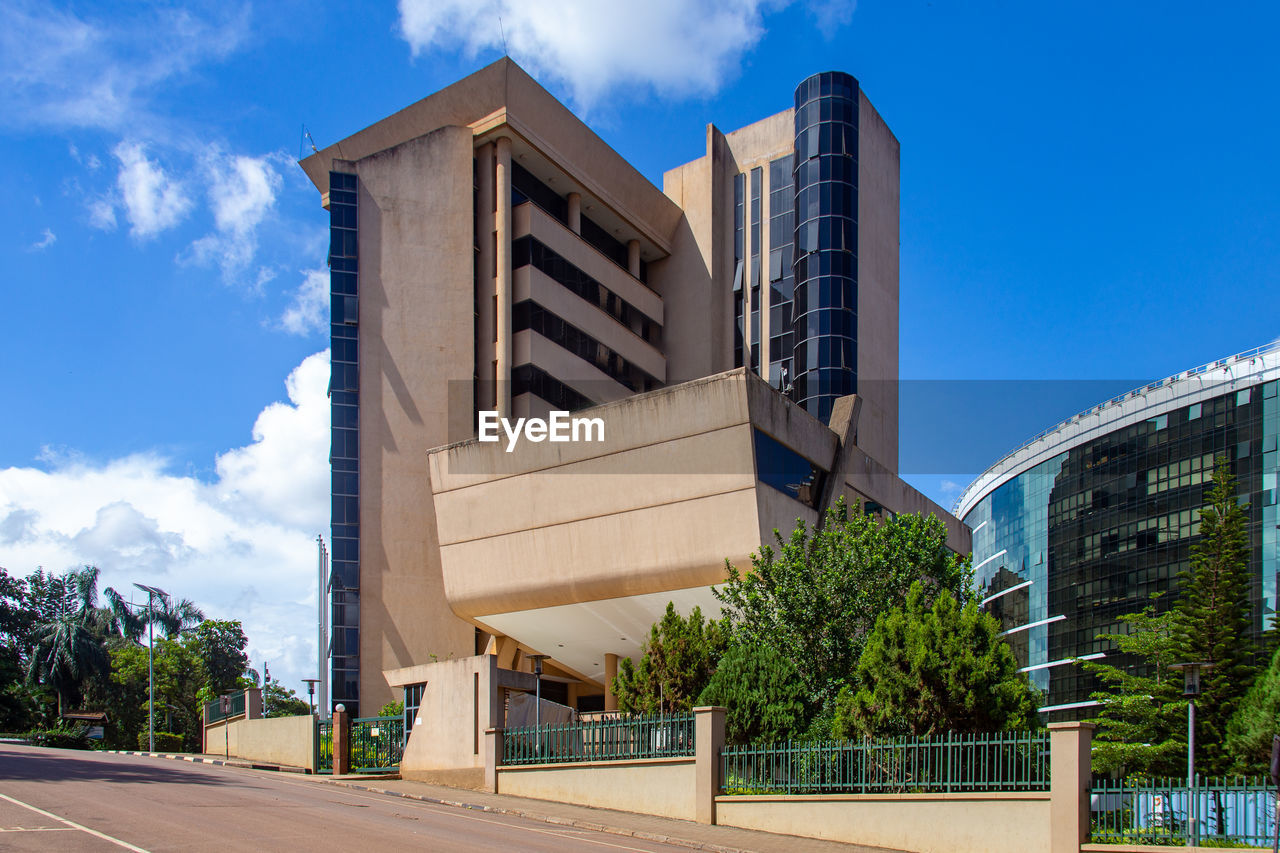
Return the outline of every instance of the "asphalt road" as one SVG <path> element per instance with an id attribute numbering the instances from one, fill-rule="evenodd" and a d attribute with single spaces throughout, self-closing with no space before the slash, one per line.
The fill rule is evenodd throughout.
<path id="1" fill-rule="evenodd" d="M 561 828 L 516 817 L 482 813 L 353 790 L 280 774 L 126 756 L 0 744 L 0 851 L 212 851 L 339 851 L 355 853 L 420 849 L 435 851 L 527 851 L 611 853 L 622 851 L 658 853 L 685 849 L 575 828 Z"/>

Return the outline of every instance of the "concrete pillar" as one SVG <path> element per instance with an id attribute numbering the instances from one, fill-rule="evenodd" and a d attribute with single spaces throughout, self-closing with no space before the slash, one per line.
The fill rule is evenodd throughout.
<path id="1" fill-rule="evenodd" d="M 478 409 L 496 409 L 496 388 L 494 372 L 496 329 L 496 292 L 497 260 L 495 235 L 496 221 L 495 176 L 495 145 L 489 142 L 477 150 L 477 169 L 478 185 L 476 207 L 476 224 L 479 252 L 477 260 L 478 267 L 476 276 L 478 327 L 476 346 L 476 362 L 480 385 L 480 397 L 477 401 Z"/>
<path id="2" fill-rule="evenodd" d="M 715 824 L 715 797 L 720 793 L 720 774 L 721 754 L 725 741 L 726 708 L 717 706 L 694 707 L 695 720 L 696 798 L 695 818 L 697 822 L 704 824 Z"/>
<path id="3" fill-rule="evenodd" d="M 638 240 L 632 239 L 627 243 L 628 271 L 634 277 L 639 279 L 640 275 L 640 245 Z"/>
<path id="4" fill-rule="evenodd" d="M 484 740 L 485 769 L 483 790 L 492 793 L 498 793 L 498 780 L 497 767 L 501 765 L 502 753 L 502 728 L 490 728 L 485 731 Z"/>
<path id="5" fill-rule="evenodd" d="M 605 653 L 605 676 L 604 709 L 608 711 L 618 711 L 618 703 L 613 687 L 613 680 L 617 677 L 618 661 L 618 654 Z"/>
<path id="6" fill-rule="evenodd" d="M 332 716 L 332 743 L 333 775 L 338 776 L 350 774 L 350 747 L 351 719 L 344 706 L 340 704 L 335 707 Z"/>
<path id="7" fill-rule="evenodd" d="M 567 195 L 567 223 L 570 230 L 576 234 L 581 234 L 581 197 L 579 193 L 572 192 Z"/>
<path id="8" fill-rule="evenodd" d="M 245 719 L 258 719 L 263 717 L 263 708 L 262 693 L 261 688 L 247 688 L 245 691 Z"/>
<path id="9" fill-rule="evenodd" d="M 1051 782 L 1050 845 L 1051 853 L 1077 853 L 1088 837 L 1090 821 L 1091 747 L 1093 724 L 1078 722 L 1050 723 L 1050 776 Z"/>
<path id="10" fill-rule="evenodd" d="M 497 271 L 495 288 L 496 298 L 496 321 L 497 333 L 495 358 L 497 391 L 495 405 L 500 417 L 509 417 L 511 413 L 511 381 L 512 338 L 511 325 L 512 273 L 511 234 L 512 223 L 511 196 L 511 140 L 503 136 L 496 142 L 496 237 Z"/>

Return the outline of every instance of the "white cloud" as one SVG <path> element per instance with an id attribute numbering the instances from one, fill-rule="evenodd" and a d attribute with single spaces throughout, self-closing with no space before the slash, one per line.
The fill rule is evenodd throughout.
<path id="1" fill-rule="evenodd" d="M 943 479 L 939 486 L 940 492 L 944 495 L 954 495 L 959 493 L 963 487 L 960 483 L 947 479 Z"/>
<path id="2" fill-rule="evenodd" d="M 109 200 L 100 197 L 87 202 L 90 226 L 105 231 L 113 231 L 117 225 L 117 219 L 114 206 Z"/>
<path id="3" fill-rule="evenodd" d="M 258 229 L 273 210 L 283 179 L 275 164 L 288 159 L 281 153 L 252 157 L 241 155 L 229 155 L 219 151 L 205 158 L 202 167 L 210 208 L 214 216 L 215 231 L 192 243 L 190 258 L 200 264 L 217 263 L 226 281 L 239 279 L 253 261 L 258 245 Z M 262 284 L 262 271 L 258 271 L 258 282 Z"/>
<path id="4" fill-rule="evenodd" d="M 211 483 L 169 472 L 166 459 L 147 453 L 95 464 L 74 453 L 44 453 L 45 468 L 0 468 L 0 564 L 21 575 L 41 565 L 55 572 L 85 563 L 102 569 L 102 585 L 128 590 L 133 582 L 152 583 L 177 596 L 192 598 L 212 617 L 243 621 L 256 667 L 269 660 L 273 672 L 297 689 L 297 680 L 315 672 L 315 538 L 328 524 L 328 352 L 309 356 L 285 381 L 290 401 L 267 405 L 254 424 L 252 443 L 218 456 L 216 479 Z"/>
<path id="5" fill-rule="evenodd" d="M 209 6 L 207 16 L 163 6 L 110 6 L 109 18 L 99 20 L 41 3 L 13 0 L 0 5 L 0 106 L 9 121 L 24 126 L 99 128 L 137 134 L 144 125 L 155 131 L 166 122 L 151 111 L 150 99 L 161 86 L 184 78 L 195 66 L 230 55 L 249 33 L 248 6 Z"/>
<path id="6" fill-rule="evenodd" d="M 566 85 L 575 103 L 590 108 L 612 90 L 639 86 L 666 95 L 713 94 L 734 75 L 744 54 L 753 48 L 764 34 L 763 12 L 787 5 L 785 0 L 650 0 L 644 3 L 625 3 L 620 0 L 549 0 L 540 4 L 514 0 L 399 0 L 400 30 L 415 56 L 434 47 L 460 48 L 469 55 L 503 46 L 502 29 L 510 55 L 537 77 Z"/>
<path id="7" fill-rule="evenodd" d="M 312 332 L 322 330 L 328 323 L 330 280 L 328 270 L 322 269 L 304 270 L 304 280 L 295 292 L 291 303 L 282 316 L 280 324 L 283 329 L 292 334 L 304 336 Z"/>
<path id="8" fill-rule="evenodd" d="M 29 251 L 42 251 L 53 245 L 57 240 L 56 235 L 50 229 L 45 228 L 42 233 L 42 238 L 38 241 L 29 247 Z"/>
<path id="9" fill-rule="evenodd" d="M 184 184 L 171 176 L 156 162 L 149 159 L 143 146 L 139 143 L 126 141 L 117 145 L 113 152 L 120 164 L 116 182 L 126 217 L 130 223 L 132 236 L 142 239 L 149 238 L 180 223 L 191 210 L 193 203 Z M 99 218 L 91 207 L 91 218 L 96 222 Z"/>

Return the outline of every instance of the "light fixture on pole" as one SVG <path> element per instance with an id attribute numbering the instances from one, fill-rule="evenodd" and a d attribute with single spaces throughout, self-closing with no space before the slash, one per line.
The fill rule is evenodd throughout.
<path id="1" fill-rule="evenodd" d="M 154 613 L 154 598 L 158 596 L 163 599 L 168 600 L 168 594 L 164 591 L 152 586 L 135 583 L 132 585 L 148 594 L 148 673 L 149 691 L 148 714 L 149 751 L 154 753 L 154 673 L 153 669 L 154 657 L 154 640 L 153 635 Z"/>
<path id="2" fill-rule="evenodd" d="M 541 678 L 543 667 L 543 661 L 551 656 L 543 654 L 527 655 L 532 664 L 535 677 L 535 734 L 537 754 L 541 754 L 541 733 L 540 729 L 541 719 L 541 700 L 540 696 Z"/>
<path id="3" fill-rule="evenodd" d="M 315 712 L 313 701 L 314 698 L 316 685 L 320 680 L 316 678 L 309 678 L 301 680 L 307 684 L 309 705 L 312 714 L 316 713 Z"/>
<path id="4" fill-rule="evenodd" d="M 1201 694 L 1202 674 L 1212 668 L 1214 664 L 1210 662 L 1188 662 L 1170 665 L 1169 669 L 1182 670 L 1184 676 L 1184 685 L 1183 696 L 1188 699 L 1188 736 L 1187 759 L 1188 794 L 1187 821 L 1188 825 L 1187 846 L 1192 847 L 1198 845 L 1198 825 L 1196 815 L 1195 735 L 1195 697 Z"/>

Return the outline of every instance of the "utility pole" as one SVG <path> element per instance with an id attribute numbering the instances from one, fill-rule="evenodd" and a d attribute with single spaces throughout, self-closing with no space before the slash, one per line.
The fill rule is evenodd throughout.
<path id="1" fill-rule="evenodd" d="M 157 595 L 163 599 L 169 598 L 167 593 L 155 587 L 134 583 L 133 586 L 148 593 L 148 673 L 149 691 L 148 716 L 149 752 L 155 752 L 154 741 L 154 639 L 153 633 L 154 617 L 154 599 Z"/>

